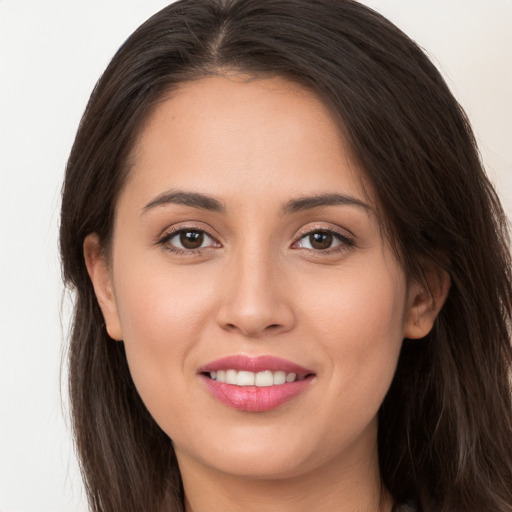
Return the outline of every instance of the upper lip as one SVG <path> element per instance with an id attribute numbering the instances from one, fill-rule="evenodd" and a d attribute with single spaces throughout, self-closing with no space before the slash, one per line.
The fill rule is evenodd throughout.
<path id="1" fill-rule="evenodd" d="M 255 357 L 241 354 L 239 355 L 232 355 L 218 359 L 207 364 L 199 369 L 199 373 L 207 373 L 220 370 L 227 370 L 232 369 L 252 372 L 256 373 L 264 371 L 283 371 L 287 373 L 294 373 L 298 375 L 304 376 L 315 373 L 314 372 L 288 360 L 268 355 Z"/>

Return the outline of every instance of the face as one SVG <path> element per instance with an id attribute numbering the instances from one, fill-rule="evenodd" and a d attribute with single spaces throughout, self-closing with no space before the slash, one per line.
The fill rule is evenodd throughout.
<path id="1" fill-rule="evenodd" d="M 421 338 L 432 324 L 422 311 L 423 292 L 417 285 L 410 285 L 379 227 L 372 187 L 366 183 L 327 108 L 311 93 L 280 78 L 256 80 L 235 76 L 207 78 L 183 85 L 153 111 L 135 147 L 129 179 L 118 200 L 110 261 L 102 259 L 94 234 L 85 243 L 86 261 L 112 338 L 123 340 L 132 377 L 143 401 L 158 424 L 173 439 L 180 466 L 194 465 L 231 474 L 269 478 L 281 478 L 315 471 L 330 465 L 341 470 L 376 459 L 377 412 L 391 382 L 404 336 Z"/>

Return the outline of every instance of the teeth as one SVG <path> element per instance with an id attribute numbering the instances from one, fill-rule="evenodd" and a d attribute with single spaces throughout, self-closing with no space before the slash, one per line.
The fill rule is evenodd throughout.
<path id="1" fill-rule="evenodd" d="M 226 378 L 225 382 L 229 384 L 237 384 L 237 373 L 239 373 L 235 370 L 226 370 Z"/>
<path id="2" fill-rule="evenodd" d="M 255 374 L 251 372 L 245 371 L 238 371 L 237 380 L 236 384 L 240 386 L 251 386 L 255 384 Z"/>
<path id="3" fill-rule="evenodd" d="M 273 384 L 276 385 L 284 384 L 286 381 L 286 372 L 282 371 L 275 371 L 273 377 Z M 289 373 L 291 374 L 289 375 L 295 375 L 293 374 Z"/>
<path id="4" fill-rule="evenodd" d="M 274 384 L 273 379 L 273 373 L 270 371 L 262 371 L 264 372 L 259 372 L 256 374 L 255 381 L 255 385 L 259 387 L 266 387 L 271 386 Z"/>
<path id="5" fill-rule="evenodd" d="M 230 369 L 228 370 L 220 370 L 210 372 L 210 378 L 219 382 L 241 386 L 247 386 L 268 387 L 274 385 L 279 385 L 293 382 L 297 380 L 303 380 L 304 377 L 299 377 L 294 373 L 287 373 L 283 371 L 277 371 L 273 372 L 268 370 L 256 373 L 239 370 Z"/>

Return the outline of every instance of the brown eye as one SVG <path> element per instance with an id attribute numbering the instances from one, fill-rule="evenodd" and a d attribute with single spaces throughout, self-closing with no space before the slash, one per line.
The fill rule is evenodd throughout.
<path id="1" fill-rule="evenodd" d="M 172 252 L 189 251 L 193 252 L 212 247 L 220 247 L 219 243 L 205 232 L 199 229 L 181 229 L 167 235 L 162 238 L 159 242 Z"/>
<path id="2" fill-rule="evenodd" d="M 180 244 L 181 244 L 183 248 L 188 249 L 197 249 L 201 247 L 204 242 L 205 237 L 203 232 L 197 231 L 182 231 L 179 235 Z"/>
<path id="3" fill-rule="evenodd" d="M 310 246 L 314 249 L 320 250 L 324 250 L 330 248 L 332 244 L 333 240 L 332 234 L 323 232 L 316 232 L 309 235 L 309 240 Z"/>
<path id="4" fill-rule="evenodd" d="M 330 230 L 316 230 L 305 234 L 294 244 L 296 248 L 300 248 L 315 251 L 331 252 L 331 250 L 342 250 L 353 246 L 353 243 L 351 239 L 347 237 Z"/>

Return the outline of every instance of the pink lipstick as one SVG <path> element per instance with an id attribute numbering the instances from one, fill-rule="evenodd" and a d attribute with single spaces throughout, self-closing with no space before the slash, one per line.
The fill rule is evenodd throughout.
<path id="1" fill-rule="evenodd" d="M 246 355 L 237 355 L 223 358 L 212 362 L 201 368 L 199 372 L 207 389 L 218 399 L 227 405 L 240 410 L 254 412 L 262 412 L 274 409 L 297 396 L 306 390 L 312 382 L 315 375 L 312 371 L 290 361 L 270 356 L 251 357 Z"/>

